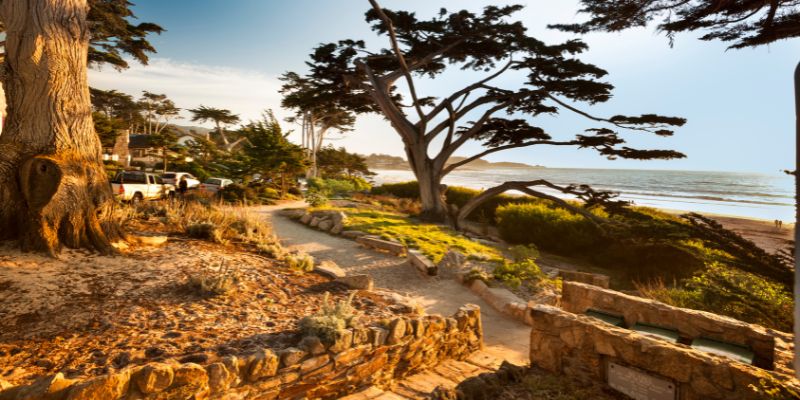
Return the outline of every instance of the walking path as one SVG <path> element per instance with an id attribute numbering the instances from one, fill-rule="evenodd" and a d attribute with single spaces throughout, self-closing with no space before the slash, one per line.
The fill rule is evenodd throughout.
<path id="1" fill-rule="evenodd" d="M 318 260 L 331 260 L 349 273 L 366 273 L 372 276 L 377 287 L 385 288 L 412 297 L 429 313 L 452 315 L 464 304 L 472 303 L 480 306 L 484 333 L 485 353 L 493 357 L 506 360 L 518 365 L 528 365 L 529 353 L 530 327 L 504 316 L 455 280 L 421 276 L 415 269 L 406 264 L 405 258 L 396 257 L 364 248 L 353 241 L 311 229 L 280 215 L 279 211 L 283 209 L 305 207 L 305 202 L 293 202 L 272 206 L 259 207 L 254 210 L 270 219 L 274 230 L 285 247 L 292 250 L 300 250 L 313 256 Z"/>

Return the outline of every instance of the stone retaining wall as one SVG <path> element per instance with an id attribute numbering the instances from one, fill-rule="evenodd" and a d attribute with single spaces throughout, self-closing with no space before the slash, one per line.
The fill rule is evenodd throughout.
<path id="1" fill-rule="evenodd" d="M 570 281 L 579 282 L 601 287 L 602 288 L 609 288 L 610 282 L 610 277 L 606 275 L 566 270 L 559 270 L 558 275 L 564 281 Z"/>
<path id="2" fill-rule="evenodd" d="M 672 385 L 679 400 L 714 399 L 737 400 L 763 399 L 765 395 L 754 392 L 753 387 L 761 387 L 761 379 L 786 381 L 789 377 L 769 372 L 753 366 L 732 361 L 712 354 L 696 351 L 685 345 L 675 344 L 649 337 L 627 329 L 614 326 L 584 315 L 577 315 L 551 306 L 537 305 L 531 308 L 532 327 L 530 346 L 530 360 L 533 365 L 558 374 L 566 374 L 581 380 L 607 382 L 611 363 L 638 371 L 641 375 L 630 383 L 640 383 L 646 380 L 643 376 L 651 376 Z"/>
<path id="3" fill-rule="evenodd" d="M 43 378 L 30 385 L 15 387 L 0 391 L 0 400 L 100 400 L 157 398 L 166 400 L 177 399 L 216 399 L 221 398 L 256 399 L 335 398 L 369 385 L 382 385 L 437 365 L 440 361 L 451 359 L 463 360 L 472 353 L 482 348 L 483 336 L 479 306 L 465 305 L 452 317 L 446 318 L 436 315 L 413 318 L 397 318 L 384 327 L 368 327 L 340 331 L 334 344 L 327 347 L 314 337 L 305 337 L 298 346 L 277 351 L 265 349 L 246 356 L 227 356 L 217 362 L 204 366 L 191 363 L 153 363 L 82 381 L 65 379 L 61 373 Z"/>
<path id="4" fill-rule="evenodd" d="M 619 292 L 581 283 L 564 281 L 562 288 L 561 307 L 567 311 L 578 314 L 584 314 L 589 308 L 623 316 L 627 327 L 638 322 L 677 330 L 683 339 L 707 338 L 744 346 L 752 350 L 756 356 L 755 364 L 762 368 L 773 369 L 775 357 L 775 338 L 765 328 L 712 313 L 675 307 L 653 300 L 627 295 Z"/>

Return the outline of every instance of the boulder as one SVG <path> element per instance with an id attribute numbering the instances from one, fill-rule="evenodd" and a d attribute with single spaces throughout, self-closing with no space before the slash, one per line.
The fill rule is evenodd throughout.
<path id="1" fill-rule="evenodd" d="M 324 219 L 318 223 L 317 228 L 323 231 L 329 231 L 333 227 L 334 223 L 332 220 L 328 219 Z"/>
<path id="2" fill-rule="evenodd" d="M 328 350 L 333 353 L 339 353 L 350 348 L 353 342 L 353 331 L 348 329 L 339 329 L 335 334 L 334 340 Z"/>
<path id="3" fill-rule="evenodd" d="M 406 252 L 406 247 L 401 243 L 382 239 L 376 236 L 369 235 L 365 236 L 362 236 L 356 239 L 357 242 L 367 247 L 383 251 L 386 251 L 397 256 L 403 256 Z"/>
<path id="4" fill-rule="evenodd" d="M 133 380 L 139 390 L 144 394 L 158 393 L 166 389 L 173 383 L 174 373 L 172 369 L 169 365 L 161 363 L 152 363 L 143 367 L 133 375 Z"/>
<path id="5" fill-rule="evenodd" d="M 338 235 L 343 232 L 344 228 L 344 225 L 341 223 L 337 223 L 330 229 L 330 233 L 333 234 Z"/>
<path id="6" fill-rule="evenodd" d="M 206 366 L 206 370 L 208 374 L 208 384 L 212 392 L 215 393 L 223 392 L 229 389 L 235 382 L 237 378 L 234 372 L 230 371 L 224 363 L 218 362 Z"/>
<path id="7" fill-rule="evenodd" d="M 455 271 L 456 272 L 462 269 L 466 265 L 467 258 L 464 254 L 456 250 L 450 249 L 443 257 L 437 265 L 437 267 L 441 270 Z"/>
<path id="8" fill-rule="evenodd" d="M 304 213 L 306 214 L 303 214 L 299 221 L 304 224 L 307 225 L 312 221 L 310 220 L 314 217 L 309 213 Z"/>
<path id="9" fill-rule="evenodd" d="M 386 343 L 391 345 L 399 342 L 405 334 L 406 330 L 406 323 L 404 319 L 400 318 L 396 318 L 390 323 L 389 328 L 388 337 L 387 335 Z"/>
<path id="10" fill-rule="evenodd" d="M 173 384 L 177 386 L 206 386 L 208 383 L 208 374 L 202 366 L 194 363 L 185 363 L 175 369 L 174 370 Z"/>
<path id="11" fill-rule="evenodd" d="M 254 357 L 250 364 L 248 371 L 248 380 L 252 381 L 256 381 L 260 379 L 273 376 L 277 373 L 279 362 L 279 358 L 271 349 L 261 349 L 255 353 Z"/>
<path id="12" fill-rule="evenodd" d="M 434 263 L 418 250 L 408 250 L 407 258 L 410 264 L 417 269 L 423 273 L 427 275 L 434 276 L 438 274 L 438 270 L 437 266 L 433 264 Z"/>
<path id="13" fill-rule="evenodd" d="M 317 227 L 322 220 L 321 218 L 316 217 L 312 217 L 309 224 L 307 224 L 311 227 Z"/>
<path id="14" fill-rule="evenodd" d="M 329 260 L 324 260 L 319 264 L 315 266 L 314 270 L 319 273 L 332 279 L 342 278 L 346 276 L 346 272 L 334 262 Z"/>
<path id="15" fill-rule="evenodd" d="M 284 368 L 285 367 L 291 366 L 299 363 L 307 354 L 306 352 L 300 349 L 294 347 L 290 347 L 285 349 L 280 352 L 281 364 Z"/>
<path id="16" fill-rule="evenodd" d="M 358 237 L 366 236 L 367 234 L 363 232 L 354 230 L 345 230 L 341 232 L 341 236 L 342 236 L 346 238 L 354 240 L 360 238 Z"/>
<path id="17" fill-rule="evenodd" d="M 336 278 L 335 281 L 342 283 L 353 289 L 362 290 L 372 290 L 374 286 L 373 280 L 371 276 L 367 274 L 355 274 Z"/>
<path id="18" fill-rule="evenodd" d="M 303 350 L 312 355 L 318 355 L 326 352 L 326 348 L 319 338 L 315 336 L 307 336 L 302 339 L 298 345 L 299 348 Z"/>
<path id="19" fill-rule="evenodd" d="M 73 386 L 66 398 L 68 400 L 91 400 L 114 399 L 122 398 L 129 391 L 130 377 L 129 372 L 126 371 L 121 373 L 105 375 L 94 378 L 77 385 Z"/>

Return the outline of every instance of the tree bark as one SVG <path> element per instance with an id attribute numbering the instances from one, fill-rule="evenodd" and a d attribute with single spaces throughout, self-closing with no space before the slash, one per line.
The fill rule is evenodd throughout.
<path id="1" fill-rule="evenodd" d="M 87 57 L 89 33 L 86 19 L 88 8 L 86 0 L 5 0 L 0 5 L 0 16 L 7 33 L 4 78 L 8 108 L 8 125 L 0 140 L 0 239 L 18 239 L 23 250 L 45 252 L 55 256 L 63 246 L 90 248 L 105 254 L 115 252 L 110 242 L 121 234 L 112 221 L 113 195 L 102 163 L 100 142 L 93 126 L 87 76 Z"/>

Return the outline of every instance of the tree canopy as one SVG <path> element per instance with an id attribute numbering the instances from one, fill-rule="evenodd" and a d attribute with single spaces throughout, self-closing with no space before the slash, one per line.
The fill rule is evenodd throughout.
<path id="1" fill-rule="evenodd" d="M 545 145 L 590 148 L 609 158 L 658 159 L 681 158 L 683 154 L 670 150 L 637 149 L 626 146 L 620 130 L 666 136 L 673 135 L 672 127 L 684 125 L 685 119 L 648 113 L 636 116 L 595 116 L 580 108 L 579 103 L 589 106 L 610 100 L 613 86 L 602 80 L 607 73 L 597 66 L 583 62 L 576 57 L 588 48 L 580 39 L 549 45 L 528 34 L 522 22 L 510 20 L 523 6 L 486 6 L 480 14 L 464 10 L 453 12 L 442 9 L 433 18 L 421 19 L 413 12 L 382 9 L 375 0 L 371 0 L 372 7 L 365 16 L 375 32 L 388 37 L 390 46 L 369 50 L 364 41 L 349 39 L 320 45 L 311 53 L 309 81 L 318 91 L 337 91 L 348 100 L 345 104 L 356 113 L 378 112 L 388 119 L 403 141 L 408 158 L 420 184 L 423 210 L 441 216 L 443 209 L 439 187 L 442 177 L 456 168 L 493 153 L 509 149 Z M 417 84 L 420 79 L 435 78 L 456 67 L 484 76 L 445 97 L 426 97 L 417 92 Z M 578 114 L 599 125 L 569 138 L 559 138 L 532 123 L 536 117 L 566 112 Z M 445 168 L 446 161 L 470 141 L 479 142 L 485 149 Z M 516 84 L 498 78 L 505 74 L 523 75 L 525 80 Z M 409 99 L 402 99 L 398 85 L 403 85 Z M 441 143 L 441 147 L 434 150 L 433 143 Z"/>
<path id="2" fill-rule="evenodd" d="M 581 0 L 582 7 L 581 12 L 589 15 L 590 19 L 584 23 L 552 25 L 567 32 L 586 33 L 593 31 L 619 31 L 633 27 L 644 26 L 655 21 L 659 30 L 665 32 L 672 42 L 676 33 L 692 31 L 705 31 L 700 40 L 718 40 L 731 43 L 729 47 L 735 49 L 763 45 L 800 36 L 800 0 L 776 0 L 764 1 L 742 0 L 725 1 L 681 0 Z"/>
<path id="3" fill-rule="evenodd" d="M 132 56 L 134 60 L 146 65 L 149 60 L 149 53 L 155 53 L 156 49 L 147 41 L 147 36 L 152 33 L 159 34 L 165 30 L 159 25 L 148 22 L 133 24 L 132 22 L 136 17 L 131 8 L 134 4 L 127 0 L 89 0 L 90 9 L 87 17 L 91 35 L 88 57 L 90 65 L 108 64 L 118 69 L 128 68 L 128 62 L 124 59 L 124 55 Z"/>
<path id="4" fill-rule="evenodd" d="M 366 176 L 375 175 L 368 168 L 365 157 L 352 153 L 350 153 L 343 147 L 336 148 L 330 145 L 320 149 L 317 155 L 317 161 L 318 167 L 323 177 L 332 177 L 332 178 L 344 176 L 351 177 L 357 175 Z"/>
<path id="5" fill-rule="evenodd" d="M 222 143 L 226 150 L 231 150 L 238 142 L 232 145 L 224 131 L 224 126 L 240 122 L 240 119 L 238 115 L 232 113 L 230 110 L 210 107 L 201 105 L 197 108 L 188 110 L 192 113 L 192 122 L 203 122 L 210 121 L 214 123 L 216 128 L 217 133 Z"/>

